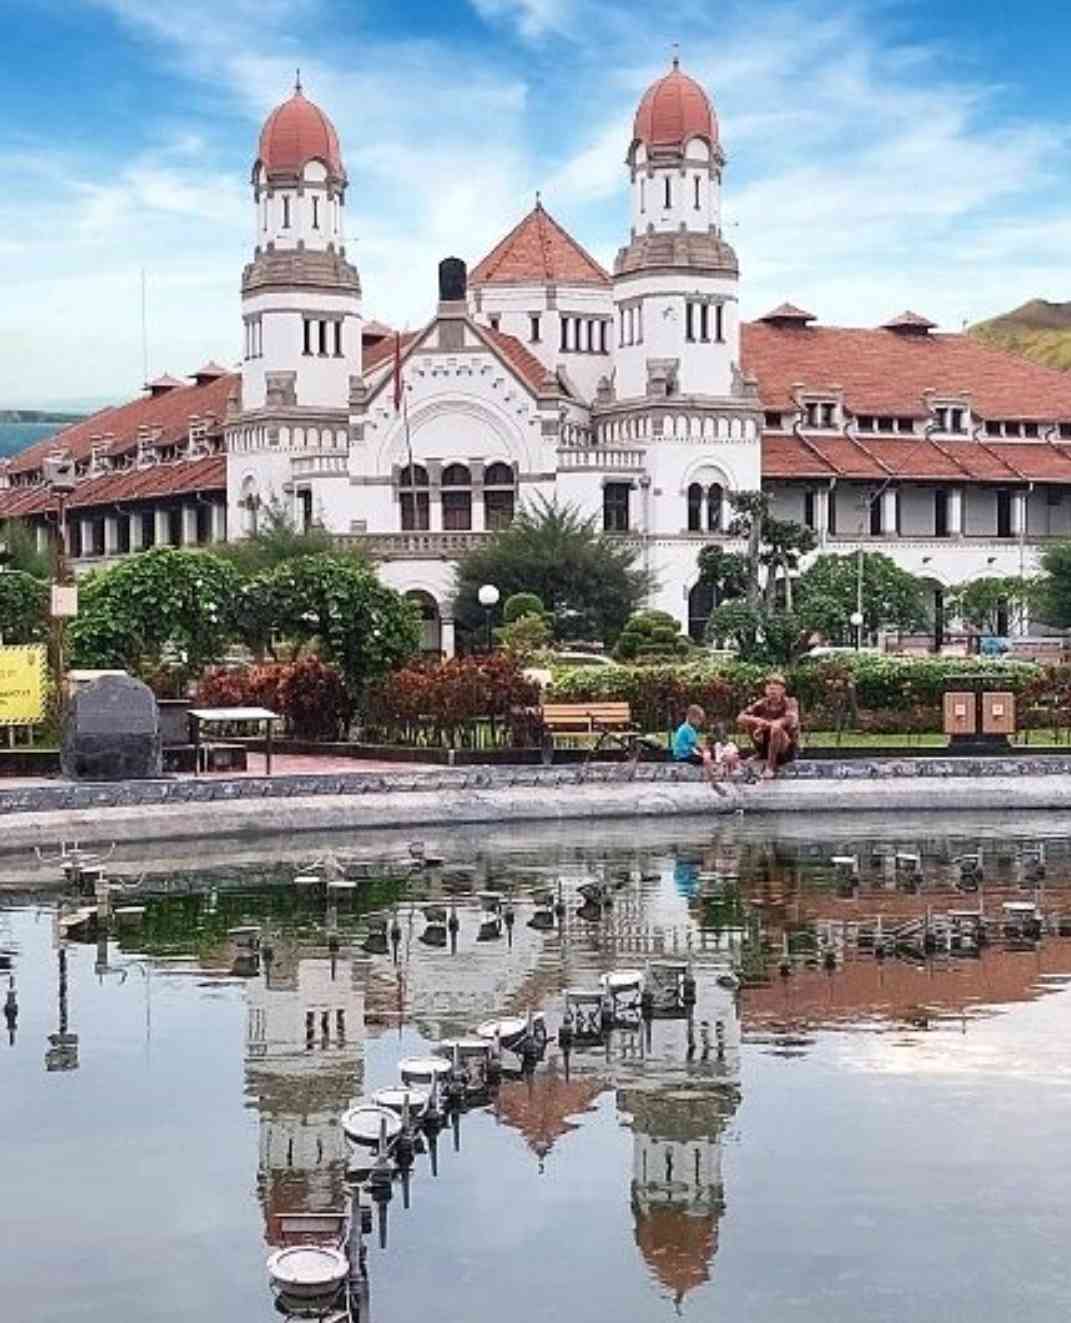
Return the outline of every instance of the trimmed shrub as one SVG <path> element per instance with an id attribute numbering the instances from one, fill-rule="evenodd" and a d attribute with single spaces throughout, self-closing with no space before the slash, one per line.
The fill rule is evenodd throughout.
<path id="1" fill-rule="evenodd" d="M 297 738 L 313 740 L 337 740 L 346 733 L 352 714 L 352 706 L 339 670 L 312 655 L 290 663 L 273 663 L 208 671 L 202 678 L 196 690 L 196 704 L 207 707 L 260 706 L 277 712 L 286 719 L 288 733 Z"/>
<path id="2" fill-rule="evenodd" d="M 492 746 L 529 747 L 538 743 L 541 724 L 537 712 L 540 701 L 540 686 L 526 679 L 518 661 L 505 653 L 457 658 L 433 664 L 411 664 L 369 688 L 364 726 L 365 737 L 376 742 L 472 748 L 487 740 Z"/>
<path id="3" fill-rule="evenodd" d="M 661 662 L 685 657 L 691 650 L 692 645 L 680 632 L 677 621 L 669 613 L 652 609 L 646 609 L 634 613 L 630 616 L 619 638 L 614 651 L 615 658 L 620 661 L 641 663 L 648 660 Z"/>
<path id="4" fill-rule="evenodd" d="M 545 612 L 544 604 L 538 595 L 532 593 L 521 592 L 510 595 L 505 602 L 503 608 L 503 618 L 504 624 L 508 625 L 526 615 L 544 616 Z"/>

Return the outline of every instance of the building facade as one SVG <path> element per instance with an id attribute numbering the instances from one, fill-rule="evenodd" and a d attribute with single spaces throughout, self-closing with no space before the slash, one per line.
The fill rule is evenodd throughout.
<path id="1" fill-rule="evenodd" d="M 537 495 L 573 504 L 611 533 L 634 541 L 657 584 L 652 601 L 699 638 L 713 602 L 697 584 L 697 553 L 709 542 L 731 542 L 729 497 L 765 486 L 779 516 L 811 525 L 823 551 L 883 550 L 930 583 L 935 635 L 944 632 L 944 592 L 975 577 L 1029 573 L 1046 538 L 1071 536 L 1071 379 L 904 313 L 875 328 L 828 327 L 787 302 L 751 324 L 739 318 L 740 269 L 720 223 L 725 156 L 711 99 L 675 64 L 642 97 L 624 155 L 631 221 L 611 271 L 606 270 L 538 203 L 466 276 L 460 263 L 445 263 L 436 312 L 421 330 L 401 337 L 363 319 L 361 279 L 345 248 L 345 206 L 349 184 L 337 131 L 300 86 L 265 122 L 251 176 L 252 258 L 242 274 L 242 363 L 237 373 L 208 364 L 184 383 L 166 375 L 148 384 L 144 399 L 99 414 L 26 451 L 0 469 L 0 515 L 32 519 L 43 541 L 55 516 L 47 461 L 73 465 L 77 485 L 68 502 L 68 551 L 79 567 L 156 544 L 197 545 L 250 533 L 268 502 L 283 502 L 299 525 L 317 523 L 378 559 L 384 581 L 423 603 L 427 647 L 451 653 L 454 563 Z"/>

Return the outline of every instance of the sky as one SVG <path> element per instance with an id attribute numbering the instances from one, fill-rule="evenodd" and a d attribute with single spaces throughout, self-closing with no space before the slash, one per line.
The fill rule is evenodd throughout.
<path id="1" fill-rule="evenodd" d="M 1071 11 L 1036 0 L 673 0 L 125 0 L 0 0 L 6 40 L 0 111 L 0 407 L 36 407 L 132 397 L 143 382 L 141 292 L 145 272 L 149 374 L 187 374 L 209 358 L 234 365 L 240 353 L 239 276 L 251 254 L 254 214 L 249 180 L 260 124 L 290 93 L 298 65 L 306 92 L 337 124 L 348 174 L 348 254 L 361 271 L 365 314 L 401 327 L 421 325 L 434 310 L 438 259 L 455 254 L 474 264 L 541 196 L 548 210 L 607 266 L 628 235 L 629 199 L 624 159 L 636 104 L 679 46 L 682 67 L 706 85 L 717 110 L 727 156 L 722 221 L 740 257 L 742 313 L 756 317 L 787 298 L 831 324 L 874 325 L 909 306 L 951 330 L 1034 298 L 1071 299 L 1066 272 L 1071 243 L 1068 50 Z"/>

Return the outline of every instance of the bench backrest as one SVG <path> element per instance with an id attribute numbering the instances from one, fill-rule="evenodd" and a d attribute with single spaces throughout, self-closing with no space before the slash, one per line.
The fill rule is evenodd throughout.
<path id="1" fill-rule="evenodd" d="M 621 724 L 628 725 L 631 721 L 631 710 L 628 702 L 595 702 L 591 703 L 563 704 L 556 703 L 546 704 L 542 707 L 541 712 L 544 723 L 549 726 L 571 724 L 600 724 L 604 725 Z"/>

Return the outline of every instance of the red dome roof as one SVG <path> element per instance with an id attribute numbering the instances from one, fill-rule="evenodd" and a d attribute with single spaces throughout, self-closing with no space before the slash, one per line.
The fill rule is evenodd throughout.
<path id="1" fill-rule="evenodd" d="M 645 94 L 636 113 L 634 128 L 634 142 L 641 142 L 650 147 L 682 147 L 692 137 L 701 137 L 712 145 L 718 142 L 718 127 L 717 118 L 706 92 L 696 81 L 680 71 L 675 59 L 671 72 L 654 83 Z"/>
<path id="2" fill-rule="evenodd" d="M 260 136 L 258 159 L 268 173 L 299 174 L 310 160 L 319 159 L 325 164 L 331 174 L 341 178 L 345 177 L 337 132 L 326 114 L 304 96 L 299 82 L 292 97 L 274 110 L 265 123 Z"/>

